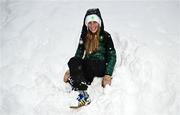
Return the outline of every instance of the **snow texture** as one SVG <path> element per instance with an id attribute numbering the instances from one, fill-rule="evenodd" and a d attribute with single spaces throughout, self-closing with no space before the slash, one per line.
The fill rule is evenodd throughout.
<path id="1" fill-rule="evenodd" d="M 137 1 L 133 0 L 123 1 L 114 0 L 113 2 L 96 0 L 87 1 L 73 0 L 38 0 L 34 1 L 28 0 L 1 0 L 0 5 L 0 114 L 3 115 L 93 115 L 178 115 L 180 112 L 180 26 L 180 1 L 160 0 L 156 1 L 152 0 Z M 101 78 L 95 78 L 92 84 L 88 89 L 92 102 L 90 105 L 81 108 L 77 110 L 73 110 L 69 108 L 70 103 L 77 98 L 77 92 L 70 91 L 68 85 L 63 82 L 63 76 L 66 69 L 68 60 L 74 55 L 77 47 L 85 13 L 88 8 L 93 8 L 96 7 L 100 8 L 105 25 L 105 30 L 111 33 L 117 52 L 117 62 L 113 76 L 112 85 L 103 89 L 101 86 Z"/>

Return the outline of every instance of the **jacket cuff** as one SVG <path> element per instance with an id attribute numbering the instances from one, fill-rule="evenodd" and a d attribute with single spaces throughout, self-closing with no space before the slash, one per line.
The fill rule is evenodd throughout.
<path id="1" fill-rule="evenodd" d="M 112 73 L 108 72 L 105 72 L 105 75 L 110 75 L 112 78 Z"/>

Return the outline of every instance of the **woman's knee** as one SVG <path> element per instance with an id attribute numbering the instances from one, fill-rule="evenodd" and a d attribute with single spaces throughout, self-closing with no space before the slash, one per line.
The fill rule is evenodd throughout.
<path id="1" fill-rule="evenodd" d="M 82 65 L 82 59 L 81 58 L 73 57 L 69 60 L 68 65 L 70 67 L 76 67 L 80 65 Z"/>

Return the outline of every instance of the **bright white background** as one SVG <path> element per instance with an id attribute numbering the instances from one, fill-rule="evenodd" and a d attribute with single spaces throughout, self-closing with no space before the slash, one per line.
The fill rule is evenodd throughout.
<path id="1" fill-rule="evenodd" d="M 138 0 L 140 1 L 130 0 L 126 1 L 120 0 L 109 1 L 105 0 L 92 0 L 88 1 L 78 0 L 20 0 L 1 0 L 0 5 L 0 114 L 3 115 L 93 115 L 170 115 L 178 115 L 180 112 L 180 40 L 180 5 L 179 1 L 171 0 Z M 78 110 L 70 110 L 69 105 L 77 96 L 76 92 L 68 92 L 68 86 L 62 81 L 64 73 L 67 67 L 67 62 L 75 53 L 78 43 L 84 16 L 87 9 L 95 7 L 100 8 L 104 20 L 105 28 L 112 36 L 117 52 L 117 61 L 113 77 L 113 82 L 111 87 L 104 91 L 100 86 L 101 80 L 96 78 L 88 90 L 92 100 L 91 104 Z"/>

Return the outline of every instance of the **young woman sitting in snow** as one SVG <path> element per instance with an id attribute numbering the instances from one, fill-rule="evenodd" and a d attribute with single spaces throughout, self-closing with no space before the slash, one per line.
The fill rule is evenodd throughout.
<path id="1" fill-rule="evenodd" d="M 115 51 L 112 39 L 109 33 L 104 30 L 104 26 L 101 14 L 98 8 L 95 9 L 91 9 L 87 10 L 87 11 L 84 18 L 84 23 L 83 25 L 79 43 L 77 50 L 74 57 L 71 58 L 68 63 L 69 70 L 67 70 L 64 76 L 64 82 L 66 83 L 70 83 L 73 89 L 80 92 L 79 93 L 77 100 L 78 100 L 78 105 L 81 106 L 88 104 L 90 101 L 89 96 L 86 90 L 93 80 L 94 77 L 102 77 L 102 87 L 104 87 L 107 85 L 111 85 L 112 75 L 116 61 L 116 51 Z"/>

